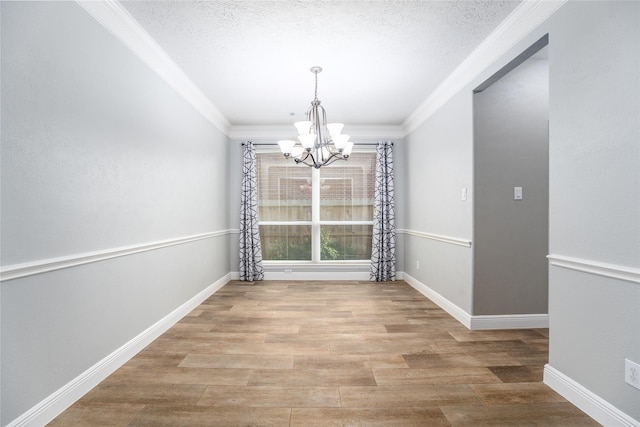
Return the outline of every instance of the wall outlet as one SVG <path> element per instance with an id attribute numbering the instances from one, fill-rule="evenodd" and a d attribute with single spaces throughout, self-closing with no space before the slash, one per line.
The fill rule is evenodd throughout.
<path id="1" fill-rule="evenodd" d="M 636 388 L 640 389 L 640 365 L 629 360 L 625 358 L 625 382 L 630 385 Z"/>
<path id="2" fill-rule="evenodd" d="M 284 273 L 287 274 L 291 274 L 293 273 L 292 269 L 284 269 Z"/>
<path id="3" fill-rule="evenodd" d="M 416 261 L 416 270 L 419 270 L 420 268 L 420 262 L 418 261 Z"/>

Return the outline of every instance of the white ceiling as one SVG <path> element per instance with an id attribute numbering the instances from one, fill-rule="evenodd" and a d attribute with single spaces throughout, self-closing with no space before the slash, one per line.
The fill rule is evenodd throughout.
<path id="1" fill-rule="evenodd" d="M 521 2 L 517 1 L 410 1 L 390 0 L 368 1 L 224 1 L 188 1 L 121 1 L 122 5 L 156 41 L 233 125 L 284 125 L 302 118 L 313 96 L 315 78 L 308 68 L 317 64 L 325 69 L 319 76 L 318 95 L 330 121 L 367 125 L 400 125 L 491 32 Z"/>

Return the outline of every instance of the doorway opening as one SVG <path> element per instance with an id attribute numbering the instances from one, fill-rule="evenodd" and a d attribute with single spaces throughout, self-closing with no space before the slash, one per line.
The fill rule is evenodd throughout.
<path id="1" fill-rule="evenodd" d="M 545 36 L 474 90 L 474 174 L 473 315 L 505 316 L 512 315 L 548 315 L 548 252 L 549 148 L 548 113 L 549 95 L 548 36 Z"/>

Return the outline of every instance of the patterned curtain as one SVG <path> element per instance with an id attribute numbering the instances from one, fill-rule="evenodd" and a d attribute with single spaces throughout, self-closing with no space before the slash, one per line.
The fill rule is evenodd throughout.
<path id="1" fill-rule="evenodd" d="M 396 266 L 395 249 L 396 244 L 395 235 L 395 204 L 394 200 L 393 159 L 392 148 L 394 143 L 388 142 L 379 142 L 376 149 L 376 172 L 374 204 L 373 232 L 370 281 L 395 281 Z"/>
<path id="2" fill-rule="evenodd" d="M 258 222 L 258 204 L 256 155 L 254 146 L 252 142 L 244 143 L 243 168 L 242 187 L 240 217 L 239 253 L 240 257 L 240 279 L 246 281 L 262 280 L 264 277 L 264 273 L 262 265 L 262 256 Z"/>

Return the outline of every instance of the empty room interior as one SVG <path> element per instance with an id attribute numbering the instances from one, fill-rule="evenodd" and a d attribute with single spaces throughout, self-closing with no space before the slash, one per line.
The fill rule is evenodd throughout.
<path id="1" fill-rule="evenodd" d="M 0 426 L 284 425 L 640 426 L 640 1 L 523 0 L 433 1 L 278 0 L 166 1 L 0 1 Z"/>

